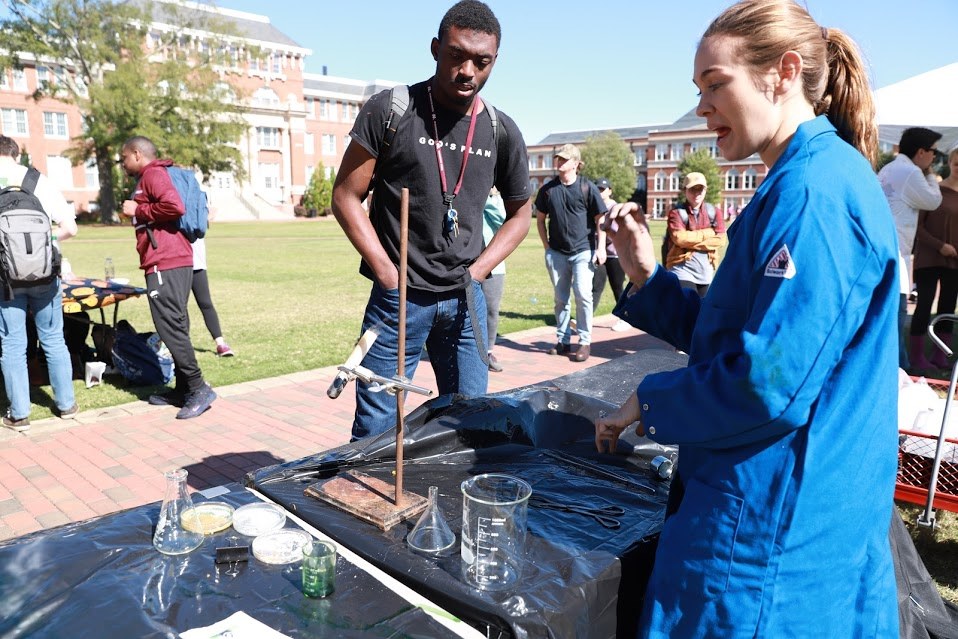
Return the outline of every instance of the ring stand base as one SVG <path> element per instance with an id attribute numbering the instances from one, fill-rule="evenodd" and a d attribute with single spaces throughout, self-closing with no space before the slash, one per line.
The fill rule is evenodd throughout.
<path id="1" fill-rule="evenodd" d="M 305 489 L 305 494 L 317 498 L 354 515 L 376 526 L 385 531 L 400 522 L 424 511 L 429 503 L 427 498 L 404 490 L 402 505 L 395 504 L 395 486 L 354 469 L 340 474 L 335 477 L 312 484 Z"/>

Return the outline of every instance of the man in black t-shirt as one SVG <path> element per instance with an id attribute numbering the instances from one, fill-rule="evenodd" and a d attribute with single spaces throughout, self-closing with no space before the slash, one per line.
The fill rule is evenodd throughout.
<path id="1" fill-rule="evenodd" d="M 380 92 L 368 101 L 355 122 L 333 192 L 333 213 L 362 257 L 360 272 L 374 282 L 361 329 L 375 328 L 379 335 L 361 365 L 387 378 L 397 373 L 398 325 L 399 204 L 402 187 L 409 188 L 409 209 L 405 375 L 413 378 L 423 346 L 427 348 L 441 394 L 481 395 L 487 391 L 488 369 L 478 345 L 485 349 L 485 303 L 479 283 L 518 246 L 527 233 L 531 222 L 530 188 L 526 150 L 520 131 L 509 117 L 497 110 L 497 133 L 493 129 L 489 111 L 478 96 L 496 61 L 501 35 L 498 21 L 488 6 L 475 0 L 462 0 L 447 12 L 431 45 L 437 71 L 432 78 L 409 87 L 409 105 L 402 117 L 390 124 L 397 129 L 388 151 L 383 144 L 385 124 L 391 113 L 391 91 Z M 356 410 L 352 433 L 354 439 L 385 432 L 396 425 L 396 401 L 390 394 L 374 392 L 358 381 Z M 506 220 L 492 242 L 483 250 L 482 224 L 483 208 L 493 185 L 500 191 L 506 207 Z M 361 206 L 375 173 L 369 216 Z M 500 143 L 508 144 L 500 157 Z"/>
<path id="2" fill-rule="evenodd" d="M 576 327 L 580 346 L 571 357 L 574 361 L 583 362 L 590 356 L 592 315 L 592 291 L 596 254 L 596 218 L 608 211 L 596 186 L 590 181 L 577 175 L 582 163 L 579 149 L 574 144 L 566 144 L 554 155 L 554 166 L 559 174 L 540 189 L 535 202 L 538 232 L 545 251 L 545 261 L 554 290 L 557 342 L 549 353 L 562 355 L 571 353 L 570 293 L 574 293 L 576 301 Z M 548 234 L 546 223 L 548 217 Z"/>

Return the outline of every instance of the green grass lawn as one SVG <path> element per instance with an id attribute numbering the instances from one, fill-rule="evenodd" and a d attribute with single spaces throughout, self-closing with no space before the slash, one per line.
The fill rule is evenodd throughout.
<path id="1" fill-rule="evenodd" d="M 235 223 L 215 225 L 207 237 L 209 280 L 224 335 L 237 354 L 234 358 L 216 358 L 214 344 L 193 301 L 190 306 L 191 336 L 203 374 L 214 387 L 343 363 L 357 338 L 370 283 L 358 273 L 359 257 L 332 218 L 270 223 Z M 553 323 L 552 289 L 545 270 L 542 248 L 533 226 L 529 236 L 508 260 L 506 285 L 501 307 L 499 333 L 504 334 Z M 143 285 L 132 229 L 125 226 L 103 226 L 83 225 L 77 237 L 62 246 L 76 274 L 101 278 L 106 256 L 113 260 L 117 277 L 128 277 L 132 285 Z M 108 376 L 104 384 L 86 390 L 81 380 L 75 382 L 81 410 L 101 408 L 143 398 L 156 388 L 129 388 L 121 378 Z M 129 321 L 139 333 L 154 330 L 145 297 L 121 302 L 118 317 Z M 32 419 L 48 417 L 53 404 L 50 386 L 34 387 Z M 609 313 L 614 302 L 607 290 L 598 313 Z M 112 318 L 113 307 L 106 308 L 107 317 Z"/>

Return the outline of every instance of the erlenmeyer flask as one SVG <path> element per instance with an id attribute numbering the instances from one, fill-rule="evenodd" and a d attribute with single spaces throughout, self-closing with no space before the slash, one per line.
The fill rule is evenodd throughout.
<path id="1" fill-rule="evenodd" d="M 159 519 L 153 538 L 153 544 L 159 552 L 169 555 L 178 555 L 187 553 L 199 547 L 204 541 L 203 529 L 187 489 L 186 482 L 187 472 L 184 468 L 164 472 L 166 480 L 165 495 L 159 515 Z M 181 520 L 184 516 L 194 518 L 194 521 L 185 523 Z"/>
<path id="2" fill-rule="evenodd" d="M 438 488 L 430 485 L 429 492 L 428 505 L 415 526 L 407 537 L 407 543 L 413 550 L 430 555 L 440 555 L 454 546 L 456 538 L 443 517 L 438 507 L 437 499 L 438 495 Z"/>

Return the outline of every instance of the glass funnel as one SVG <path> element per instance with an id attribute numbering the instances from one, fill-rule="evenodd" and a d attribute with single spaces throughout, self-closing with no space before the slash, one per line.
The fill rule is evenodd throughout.
<path id="1" fill-rule="evenodd" d="M 187 489 L 186 480 L 188 473 L 184 468 L 165 472 L 166 485 L 165 494 L 153 540 L 153 545 L 159 552 L 169 555 L 179 555 L 187 553 L 199 547 L 204 541 L 203 529 Z M 192 521 L 183 521 L 183 517 L 192 518 Z"/>
<path id="2" fill-rule="evenodd" d="M 428 505 L 415 526 L 407 537 L 407 544 L 415 551 L 432 555 L 440 555 L 454 546 L 456 539 L 455 535 L 449 527 L 438 508 L 438 489 L 435 485 L 429 487 Z"/>

